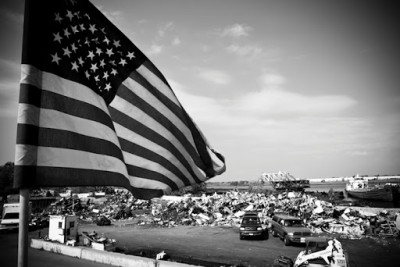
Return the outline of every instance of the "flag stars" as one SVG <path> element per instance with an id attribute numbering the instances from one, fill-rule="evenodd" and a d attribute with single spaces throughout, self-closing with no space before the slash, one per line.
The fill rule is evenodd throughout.
<path id="1" fill-rule="evenodd" d="M 80 11 L 78 11 L 73 14 L 75 15 L 77 19 L 80 19 L 81 18 Z"/>
<path id="2" fill-rule="evenodd" d="M 103 61 L 105 60 L 103 58 L 100 62 L 100 67 L 105 68 L 103 67 L 107 64 Z"/>
<path id="3" fill-rule="evenodd" d="M 55 62 L 58 66 L 59 64 L 59 62 L 61 59 L 56 52 L 54 55 L 51 55 L 52 59 L 51 63 L 52 61 L 52 63 Z"/>
<path id="4" fill-rule="evenodd" d="M 55 21 L 59 22 L 60 23 L 61 23 L 63 19 L 62 18 L 59 13 L 55 13 Z"/>
<path id="5" fill-rule="evenodd" d="M 79 26 L 81 31 L 87 30 L 86 29 L 85 27 L 84 24 L 80 24 Z"/>
<path id="6" fill-rule="evenodd" d="M 114 46 L 118 48 L 118 47 L 122 46 L 120 44 L 120 41 L 119 40 L 115 40 L 113 43 Z"/>
<path id="7" fill-rule="evenodd" d="M 98 82 L 100 81 L 100 79 L 98 75 L 97 74 L 94 78 L 95 81 Z"/>
<path id="8" fill-rule="evenodd" d="M 96 50 L 96 54 L 99 56 L 104 52 L 99 48 L 97 46 Z"/>
<path id="9" fill-rule="evenodd" d="M 86 36 L 85 41 L 84 43 L 88 46 L 90 46 L 90 42 Z"/>
<path id="10" fill-rule="evenodd" d="M 71 22 L 74 16 L 73 13 L 69 10 L 67 10 L 66 18 L 67 16 L 70 20 Z"/>
<path id="11" fill-rule="evenodd" d="M 93 32 L 92 33 L 93 35 L 96 30 L 97 32 L 97 30 L 95 26 L 95 24 L 90 24 L 89 31 Z"/>
<path id="12" fill-rule="evenodd" d="M 114 54 L 112 50 L 112 48 L 108 49 L 106 49 L 106 54 L 110 57 Z"/>
<path id="13" fill-rule="evenodd" d="M 97 68 L 98 70 L 97 63 L 93 64 L 91 64 L 90 70 L 91 68 L 92 72 L 96 72 Z"/>
<path id="14" fill-rule="evenodd" d="M 57 41 L 61 44 L 62 37 L 61 37 L 59 33 L 54 34 L 53 32 L 54 40 L 52 41 Z"/>
<path id="15" fill-rule="evenodd" d="M 72 61 L 72 70 L 76 70 L 78 73 L 78 69 L 79 67 L 78 65 L 75 60 L 73 63 Z"/>
<path id="16" fill-rule="evenodd" d="M 86 78 L 89 79 L 90 79 L 90 75 L 88 71 L 86 69 L 85 74 Z"/>
<path id="17" fill-rule="evenodd" d="M 64 54 L 62 55 L 66 56 L 65 55 L 69 57 L 70 57 L 71 52 L 68 48 L 68 47 L 64 48 L 63 47 Z"/>
<path id="18" fill-rule="evenodd" d="M 71 34 L 72 33 L 69 33 L 68 29 L 64 29 L 64 34 L 68 39 L 69 37 Z"/>
<path id="19" fill-rule="evenodd" d="M 108 46 L 110 42 L 110 41 L 106 36 L 105 39 L 102 41 L 105 42 Z"/>
<path id="20" fill-rule="evenodd" d="M 90 16 L 86 13 L 85 12 L 84 17 L 85 17 L 89 20 L 90 20 Z"/>
<path id="21" fill-rule="evenodd" d="M 109 75 L 107 71 L 105 73 L 104 71 L 103 78 L 103 79 L 107 80 L 109 77 Z"/>
<path id="22" fill-rule="evenodd" d="M 126 60 L 125 59 L 121 59 L 119 63 L 120 64 L 123 66 L 127 64 Z"/>
<path id="23" fill-rule="evenodd" d="M 134 52 L 128 52 L 127 56 L 131 61 L 133 57 L 134 59 L 135 57 Z"/>
<path id="24" fill-rule="evenodd" d="M 74 34 L 78 33 L 79 32 L 78 27 L 76 24 L 75 26 L 71 26 L 71 29 Z"/>
<path id="25" fill-rule="evenodd" d="M 79 56 L 78 61 L 81 66 L 83 66 L 84 62 L 84 61 L 81 56 L 80 58 Z"/>
<path id="26" fill-rule="evenodd" d="M 111 73 L 111 74 L 115 76 L 116 76 L 118 72 L 117 73 L 117 69 L 116 71 L 113 67 Z"/>
<path id="27" fill-rule="evenodd" d="M 92 61 L 94 57 L 95 56 L 93 52 L 94 51 L 89 51 L 89 53 L 87 57 L 91 59 Z"/>
<path id="28" fill-rule="evenodd" d="M 71 48 L 74 53 L 76 53 L 77 48 L 75 44 L 76 43 L 72 43 Z"/>
<path id="29" fill-rule="evenodd" d="M 106 84 L 104 89 L 108 91 L 112 88 L 110 84 L 111 83 L 108 83 Z"/>

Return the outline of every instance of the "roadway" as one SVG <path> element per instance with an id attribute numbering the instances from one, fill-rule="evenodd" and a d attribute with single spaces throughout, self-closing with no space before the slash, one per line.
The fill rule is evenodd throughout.
<path id="1" fill-rule="evenodd" d="M 67 256 L 57 254 L 35 249 L 29 248 L 28 251 L 28 266 L 31 267 L 56 266 L 59 267 L 105 267 L 110 265 L 101 264 L 90 261 L 84 260 L 79 259 Z M 3 267 L 16 267 L 18 264 L 18 232 L 0 232 L 0 265 Z"/>

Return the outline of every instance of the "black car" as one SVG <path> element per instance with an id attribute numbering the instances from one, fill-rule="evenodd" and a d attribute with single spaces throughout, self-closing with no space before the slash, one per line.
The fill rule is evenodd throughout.
<path id="1" fill-rule="evenodd" d="M 240 239 L 242 239 L 245 237 L 251 237 L 268 238 L 268 230 L 264 229 L 258 216 L 256 212 L 246 212 L 241 221 L 240 228 L 239 227 L 240 233 Z"/>

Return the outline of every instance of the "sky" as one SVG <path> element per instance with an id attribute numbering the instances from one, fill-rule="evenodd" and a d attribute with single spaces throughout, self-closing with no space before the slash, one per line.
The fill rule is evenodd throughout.
<path id="1" fill-rule="evenodd" d="M 163 0 L 91 0 L 93 4 L 98 8 L 145 53 L 164 75 L 186 110 L 200 128 L 213 148 L 225 156 L 227 171 L 209 181 L 216 182 L 258 179 L 262 173 L 285 171 L 298 178 L 313 178 L 351 176 L 356 174 L 371 175 L 400 175 L 400 27 L 400 10 L 395 1 L 342 0 Z M 14 159 L 22 42 L 24 1 L 20 0 L 0 1 L 0 165 Z"/>

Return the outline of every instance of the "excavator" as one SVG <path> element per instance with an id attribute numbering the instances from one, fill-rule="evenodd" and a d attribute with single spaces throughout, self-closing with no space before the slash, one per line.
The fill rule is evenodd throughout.
<path id="1" fill-rule="evenodd" d="M 342 248 L 341 244 L 336 238 L 330 239 L 326 237 L 306 237 L 306 246 L 305 250 L 300 252 L 294 262 L 289 258 L 285 256 L 280 256 L 276 258 L 274 262 L 273 267 L 349 267 L 348 257 L 346 251 Z"/>
<path id="2" fill-rule="evenodd" d="M 294 266 L 295 267 L 349 267 L 347 257 L 347 253 L 343 249 L 341 244 L 336 238 L 330 239 L 323 237 L 311 237 L 306 239 L 306 249 L 300 252 L 295 261 Z"/>

